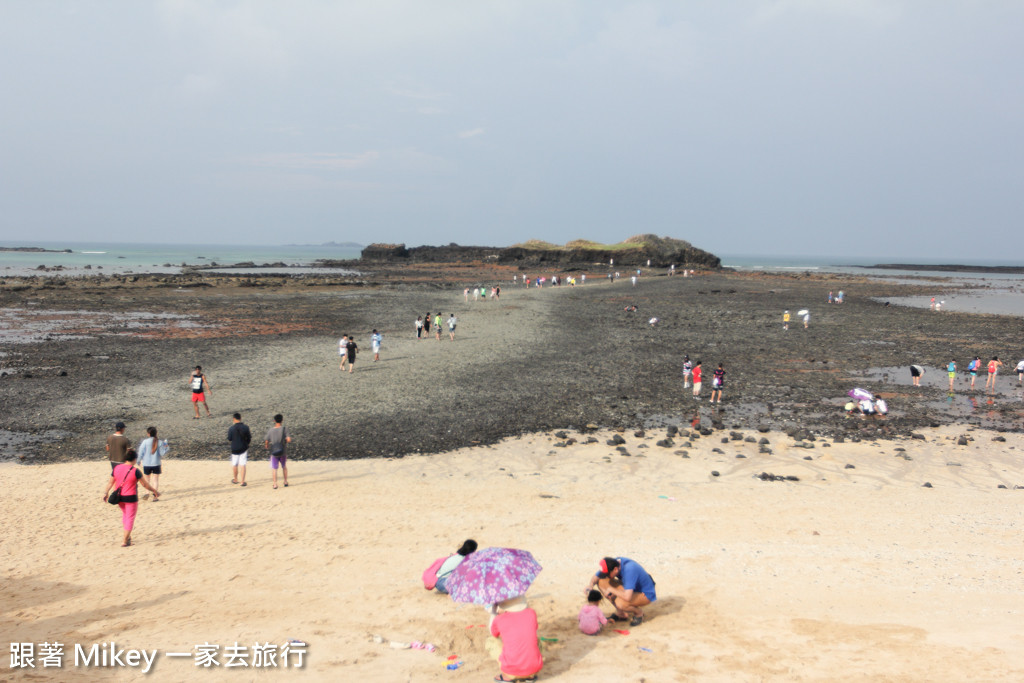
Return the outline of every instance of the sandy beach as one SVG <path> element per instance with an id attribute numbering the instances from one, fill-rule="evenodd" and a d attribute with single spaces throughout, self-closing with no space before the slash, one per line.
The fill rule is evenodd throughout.
<path id="1" fill-rule="evenodd" d="M 12 680 L 140 680 L 140 669 L 74 666 L 74 645 L 103 644 L 159 651 L 147 680 L 182 680 L 196 676 L 194 659 L 167 657 L 203 646 L 307 643 L 304 669 L 234 667 L 212 667 L 202 675 L 220 681 L 277 679 L 397 681 L 491 680 L 498 668 L 485 652 L 485 611 L 422 589 L 418 576 L 435 557 L 452 552 L 468 536 L 486 545 L 529 548 L 544 568 L 528 595 L 546 639 L 544 679 L 567 681 L 1017 681 L 1024 675 L 1024 577 L 1016 539 L 1021 522 L 1018 485 L 1024 485 L 1021 436 L 941 428 L 915 439 L 859 444 L 816 441 L 807 449 L 781 433 L 745 433 L 743 439 L 678 435 L 672 448 L 655 445 L 665 434 L 623 434 L 627 455 L 606 444 L 611 433 L 569 434 L 576 444 L 546 433 L 428 456 L 344 461 L 292 461 L 289 488 L 272 490 L 266 460 L 251 463 L 248 488 L 232 486 L 227 462 L 167 460 L 161 502 L 141 502 L 132 548 L 119 548 L 119 513 L 100 499 L 107 466 L 101 462 L 2 466 L 5 575 L 1 622 L 8 641 L 64 644 L 63 669 L 6 670 Z M 605 554 L 629 556 L 644 564 L 658 582 L 659 598 L 640 627 L 588 638 L 575 623 L 588 575 Z M 393 649 L 389 641 L 434 643 L 437 651 Z M 767 438 L 774 453 L 765 454 L 745 437 Z M 763 481 L 761 472 L 797 477 L 799 481 Z M 444 669 L 451 654 L 464 663 L 456 672 Z"/>

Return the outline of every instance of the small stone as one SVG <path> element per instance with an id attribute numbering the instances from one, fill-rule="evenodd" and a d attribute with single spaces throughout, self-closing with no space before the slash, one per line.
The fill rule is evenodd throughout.
<path id="1" fill-rule="evenodd" d="M 567 433 L 563 430 L 553 433 L 556 438 L 564 440 L 568 437 Z"/>
<path id="2" fill-rule="evenodd" d="M 968 445 L 968 440 L 966 436 L 960 436 L 957 440 L 957 445 L 965 446 Z"/>
<path id="3" fill-rule="evenodd" d="M 803 459 L 806 461 L 811 461 L 814 459 L 810 456 L 805 456 Z"/>
<path id="4" fill-rule="evenodd" d="M 732 440 L 742 440 L 744 436 L 740 433 L 735 431 L 730 431 L 729 435 Z"/>
<path id="5" fill-rule="evenodd" d="M 734 457 L 737 459 L 746 459 L 744 458 L 748 457 L 743 454 L 738 454 Z"/>
<path id="6" fill-rule="evenodd" d="M 724 454 L 724 451 L 716 447 L 717 448 L 713 448 L 712 451 L 713 453 Z"/>
<path id="7" fill-rule="evenodd" d="M 925 482 L 923 485 L 924 488 L 933 488 L 932 484 L 929 482 Z"/>
<path id="8" fill-rule="evenodd" d="M 666 433 L 668 437 L 672 437 L 678 434 L 679 430 L 677 426 L 672 425 L 667 428 Z"/>
<path id="9" fill-rule="evenodd" d="M 712 471 L 711 474 L 714 477 L 719 477 L 720 475 L 721 474 L 717 471 Z"/>
<path id="10" fill-rule="evenodd" d="M 555 442 L 552 447 L 561 448 L 565 448 L 567 444 L 564 442 Z"/>
<path id="11" fill-rule="evenodd" d="M 1000 435 L 998 435 L 992 438 L 993 443 L 994 442 L 1005 442 L 1006 438 Z"/>
<path id="12" fill-rule="evenodd" d="M 656 445 L 660 447 L 667 448 L 673 447 L 675 444 L 673 438 L 669 437 L 656 442 Z"/>
<path id="13" fill-rule="evenodd" d="M 770 443 L 769 439 L 763 437 L 757 442 L 762 445 L 766 445 L 770 444 Z"/>
<path id="14" fill-rule="evenodd" d="M 1002 489 L 1006 489 L 1009 487 L 1005 486 L 1007 485 L 1001 484 L 996 488 Z"/>
<path id="15" fill-rule="evenodd" d="M 911 433 L 911 438 L 915 440 L 926 440 L 924 436 L 924 435 L 914 432 L 915 433 Z"/>
<path id="16" fill-rule="evenodd" d="M 854 465 L 850 464 L 846 464 L 844 467 L 844 469 L 856 469 Z"/>
<path id="17" fill-rule="evenodd" d="M 962 466 L 961 463 L 955 462 L 947 462 L 946 465 L 952 467 L 958 467 Z"/>
<path id="18" fill-rule="evenodd" d="M 614 434 L 611 439 L 615 444 L 626 444 L 625 440 L 622 436 L 618 434 Z"/>
<path id="19" fill-rule="evenodd" d="M 756 438 L 752 436 L 748 436 L 743 440 L 747 443 L 757 443 L 757 439 Z"/>
<path id="20" fill-rule="evenodd" d="M 723 443 L 728 444 L 730 441 L 731 440 L 727 437 L 721 439 L 721 443 Z"/>

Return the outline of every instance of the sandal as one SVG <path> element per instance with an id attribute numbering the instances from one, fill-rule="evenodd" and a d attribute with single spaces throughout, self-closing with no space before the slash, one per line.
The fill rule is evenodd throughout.
<path id="1" fill-rule="evenodd" d="M 231 482 L 232 484 L 236 484 L 240 483 L 235 479 L 232 479 Z"/>
<path id="2" fill-rule="evenodd" d="M 614 613 L 607 618 L 614 622 L 622 622 L 629 621 L 629 617 L 621 616 L 615 613 Z"/>
<path id="3" fill-rule="evenodd" d="M 642 624 L 644 619 L 643 615 L 639 615 L 634 617 L 630 620 L 630 627 L 634 627 L 638 626 Z"/>

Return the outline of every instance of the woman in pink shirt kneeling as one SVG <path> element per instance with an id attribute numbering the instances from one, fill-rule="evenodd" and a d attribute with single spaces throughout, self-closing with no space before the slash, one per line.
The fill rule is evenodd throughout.
<path id="1" fill-rule="evenodd" d="M 543 660 L 539 646 L 537 613 L 528 607 L 524 595 L 496 604 L 491 608 L 492 616 L 489 628 L 491 635 L 501 639 L 502 646 L 499 661 L 501 672 L 494 681 L 535 680 L 537 673 L 543 668 Z"/>

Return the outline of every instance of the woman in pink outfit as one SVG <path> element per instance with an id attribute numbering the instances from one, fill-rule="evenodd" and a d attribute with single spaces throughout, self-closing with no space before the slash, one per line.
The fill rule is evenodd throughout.
<path id="1" fill-rule="evenodd" d="M 543 668 L 543 660 L 539 647 L 537 613 L 528 607 L 525 597 L 521 596 L 498 604 L 491 608 L 492 616 L 489 630 L 492 636 L 501 640 L 501 650 L 499 661 L 501 673 L 493 679 L 496 681 L 535 680 L 537 673 Z"/>
<path id="2" fill-rule="evenodd" d="M 114 468 L 103 494 L 103 499 L 105 503 L 111 490 L 115 486 L 121 491 L 121 501 L 119 505 L 122 513 L 123 537 L 122 547 L 127 547 L 131 545 L 131 535 L 138 507 L 137 483 L 141 482 L 143 486 L 154 494 L 154 500 L 159 498 L 159 491 L 151 485 L 146 477 L 135 466 L 137 455 L 135 449 L 128 449 L 126 453 L 125 462 Z"/>

